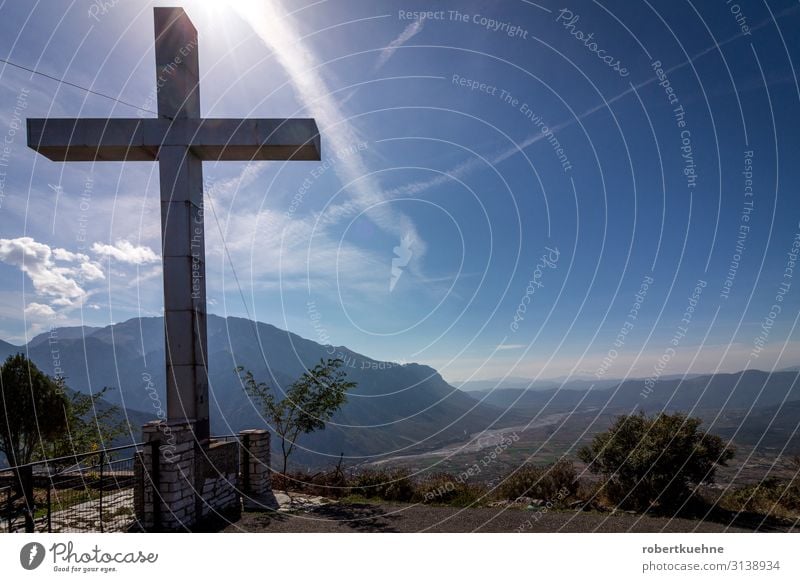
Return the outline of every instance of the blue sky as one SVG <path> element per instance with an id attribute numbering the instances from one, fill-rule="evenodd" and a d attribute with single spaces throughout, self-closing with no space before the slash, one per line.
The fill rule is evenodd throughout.
<path id="1" fill-rule="evenodd" d="M 327 344 L 344 345 L 380 360 L 429 362 L 451 380 L 522 376 L 539 379 L 575 375 L 601 378 L 796 366 L 799 281 L 793 284 L 790 253 L 800 228 L 798 185 L 800 10 L 795 2 L 584 2 L 369 2 L 329 0 L 321 2 L 180 2 L 199 30 L 202 114 L 220 117 L 316 117 L 323 136 L 323 162 L 205 164 L 209 311 L 222 315 L 251 316 Z M 0 63 L 0 132 L 7 160 L 0 170 L 0 336 L 18 344 L 53 325 L 101 325 L 162 312 L 157 166 L 149 163 L 52 163 L 26 147 L 24 117 L 138 117 L 155 108 L 152 5 L 76 2 L 3 3 L 0 57 L 129 103 L 110 100 Z M 414 12 L 437 11 L 422 20 Z"/>

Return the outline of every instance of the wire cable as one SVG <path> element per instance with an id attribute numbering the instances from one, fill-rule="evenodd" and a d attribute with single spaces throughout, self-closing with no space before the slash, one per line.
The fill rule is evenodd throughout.
<path id="1" fill-rule="evenodd" d="M 157 112 L 144 108 L 101 92 L 95 91 L 77 84 L 19 64 L 13 62 L 4 58 L 0 58 L 0 62 L 4 63 L 22 70 L 38 75 L 65 85 L 73 87 L 87 92 L 94 95 L 99 96 L 136 109 L 142 111 L 158 115 Z"/>

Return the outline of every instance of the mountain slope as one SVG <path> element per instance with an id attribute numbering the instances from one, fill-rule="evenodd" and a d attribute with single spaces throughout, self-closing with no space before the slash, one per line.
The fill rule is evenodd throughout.
<path id="1" fill-rule="evenodd" d="M 349 395 L 347 403 L 325 430 L 301 437 L 298 460 L 309 465 L 329 464 L 343 452 L 353 463 L 376 455 L 395 454 L 411 448 L 434 448 L 487 428 L 503 414 L 492 406 L 479 403 L 450 385 L 432 368 L 417 364 L 401 365 L 377 361 L 342 347 L 327 347 L 267 324 L 234 317 L 224 318 L 208 315 L 208 353 L 212 433 L 229 434 L 245 428 L 266 427 L 255 403 L 250 401 L 234 371 L 238 365 L 252 371 L 259 381 L 265 381 L 279 391 L 320 360 L 334 355 L 345 360 L 348 377 L 359 384 Z M 56 329 L 53 342 L 39 336 L 27 345 L 29 356 L 48 374 L 54 374 L 52 350 L 57 350 L 60 364 L 71 388 L 88 392 L 111 386 L 119 388 L 108 393 L 109 400 L 130 409 L 141 410 L 155 418 L 160 408 L 165 408 L 163 322 L 162 318 L 137 318 L 102 328 L 85 328 L 84 334 Z M 517 414 L 500 418 L 500 427 L 521 420 Z"/>
<path id="2" fill-rule="evenodd" d="M 2 340 L 0 340 L 0 361 L 5 361 L 7 357 L 16 353 L 24 350 L 24 347 L 17 346 Z"/>

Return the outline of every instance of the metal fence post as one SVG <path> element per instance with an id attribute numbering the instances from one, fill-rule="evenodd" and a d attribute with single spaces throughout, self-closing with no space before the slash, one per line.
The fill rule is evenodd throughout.
<path id="1" fill-rule="evenodd" d="M 104 533 L 103 518 L 103 495 L 104 475 L 104 471 L 105 453 L 101 449 L 100 453 L 99 484 L 98 483 L 99 491 L 99 515 L 100 533 Z"/>
<path id="2" fill-rule="evenodd" d="M 13 495 L 13 488 L 9 487 L 7 491 L 8 517 L 9 529 L 9 533 L 11 533 L 13 524 L 13 503 L 12 499 Z"/>
<path id="3" fill-rule="evenodd" d="M 13 488 L 9 486 L 2 489 L 6 492 L 6 504 L 8 527 L 8 533 L 12 533 L 12 527 L 13 523 L 12 514 L 13 509 L 12 498 L 12 494 Z"/>
<path id="4" fill-rule="evenodd" d="M 46 496 L 47 514 L 47 529 L 48 533 L 52 533 L 52 507 L 51 500 L 52 482 L 48 483 Z"/>
<path id="5" fill-rule="evenodd" d="M 0 522 L 5 521 L 2 514 L 7 511 L 8 530 L 21 529 L 19 517 L 24 519 L 25 533 L 63 531 L 105 531 L 134 521 L 139 510 L 129 507 L 130 488 L 144 492 L 137 479 L 144 485 L 144 471 L 149 470 L 156 489 L 155 500 L 160 501 L 160 479 L 158 459 L 159 444 L 155 442 L 156 457 L 151 465 L 141 465 L 142 471 L 132 471 L 128 466 L 133 459 L 115 459 L 116 452 L 146 446 L 146 442 L 43 460 L 9 468 L 13 473 L 13 480 L 8 487 L 0 487 Z M 85 519 L 85 510 L 96 516 L 99 510 L 100 522 Z M 161 522 L 160 503 L 155 510 L 159 525 Z M 106 487 L 118 495 L 105 496 Z M 107 528 L 106 519 L 110 519 L 111 528 Z M 100 458 L 99 468 L 93 460 Z M 116 469 L 122 463 L 126 464 L 124 468 Z"/>
<path id="6" fill-rule="evenodd" d="M 18 468 L 18 473 L 25 506 L 24 512 L 25 516 L 25 529 L 26 533 L 34 533 L 34 514 L 35 508 L 33 488 L 33 478 L 32 465 L 27 465 Z"/>

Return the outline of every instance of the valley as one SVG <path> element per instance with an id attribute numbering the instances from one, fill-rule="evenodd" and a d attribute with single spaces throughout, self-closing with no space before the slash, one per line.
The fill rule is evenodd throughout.
<path id="1" fill-rule="evenodd" d="M 489 481 L 525 463 L 545 464 L 566 456 L 571 458 L 597 433 L 606 429 L 618 415 L 636 412 L 685 412 L 703 419 L 706 429 L 734 442 L 738 449 L 735 464 L 719 473 L 728 480 L 748 481 L 786 470 L 788 459 L 800 453 L 800 395 L 796 369 L 770 373 L 753 370 L 732 374 L 673 376 L 661 378 L 650 392 L 644 391 L 644 380 L 590 382 L 584 379 L 544 382 L 526 390 L 524 379 L 514 378 L 509 385 L 490 381 L 472 383 L 472 391 L 464 392 L 447 383 L 435 369 L 424 365 L 377 361 L 342 346 L 323 345 L 265 323 L 209 315 L 209 368 L 212 434 L 232 434 L 246 427 L 267 426 L 233 370 L 242 365 L 279 392 L 306 369 L 332 353 L 344 360 L 348 378 L 358 383 L 345 404 L 323 431 L 301 436 L 294 462 L 298 468 L 328 468 L 342 460 L 345 467 L 405 467 L 417 472 L 458 472 L 513 437 L 513 442 L 483 468 L 480 478 Z M 164 401 L 162 319 L 138 318 L 106 327 L 58 328 L 36 337 L 23 347 L 0 342 L 0 358 L 22 350 L 46 373 L 54 375 L 56 363 L 71 389 L 89 393 L 111 385 L 107 401 L 121 407 L 131 426 L 130 440 L 137 440 L 141 423 L 157 416 Z"/>

